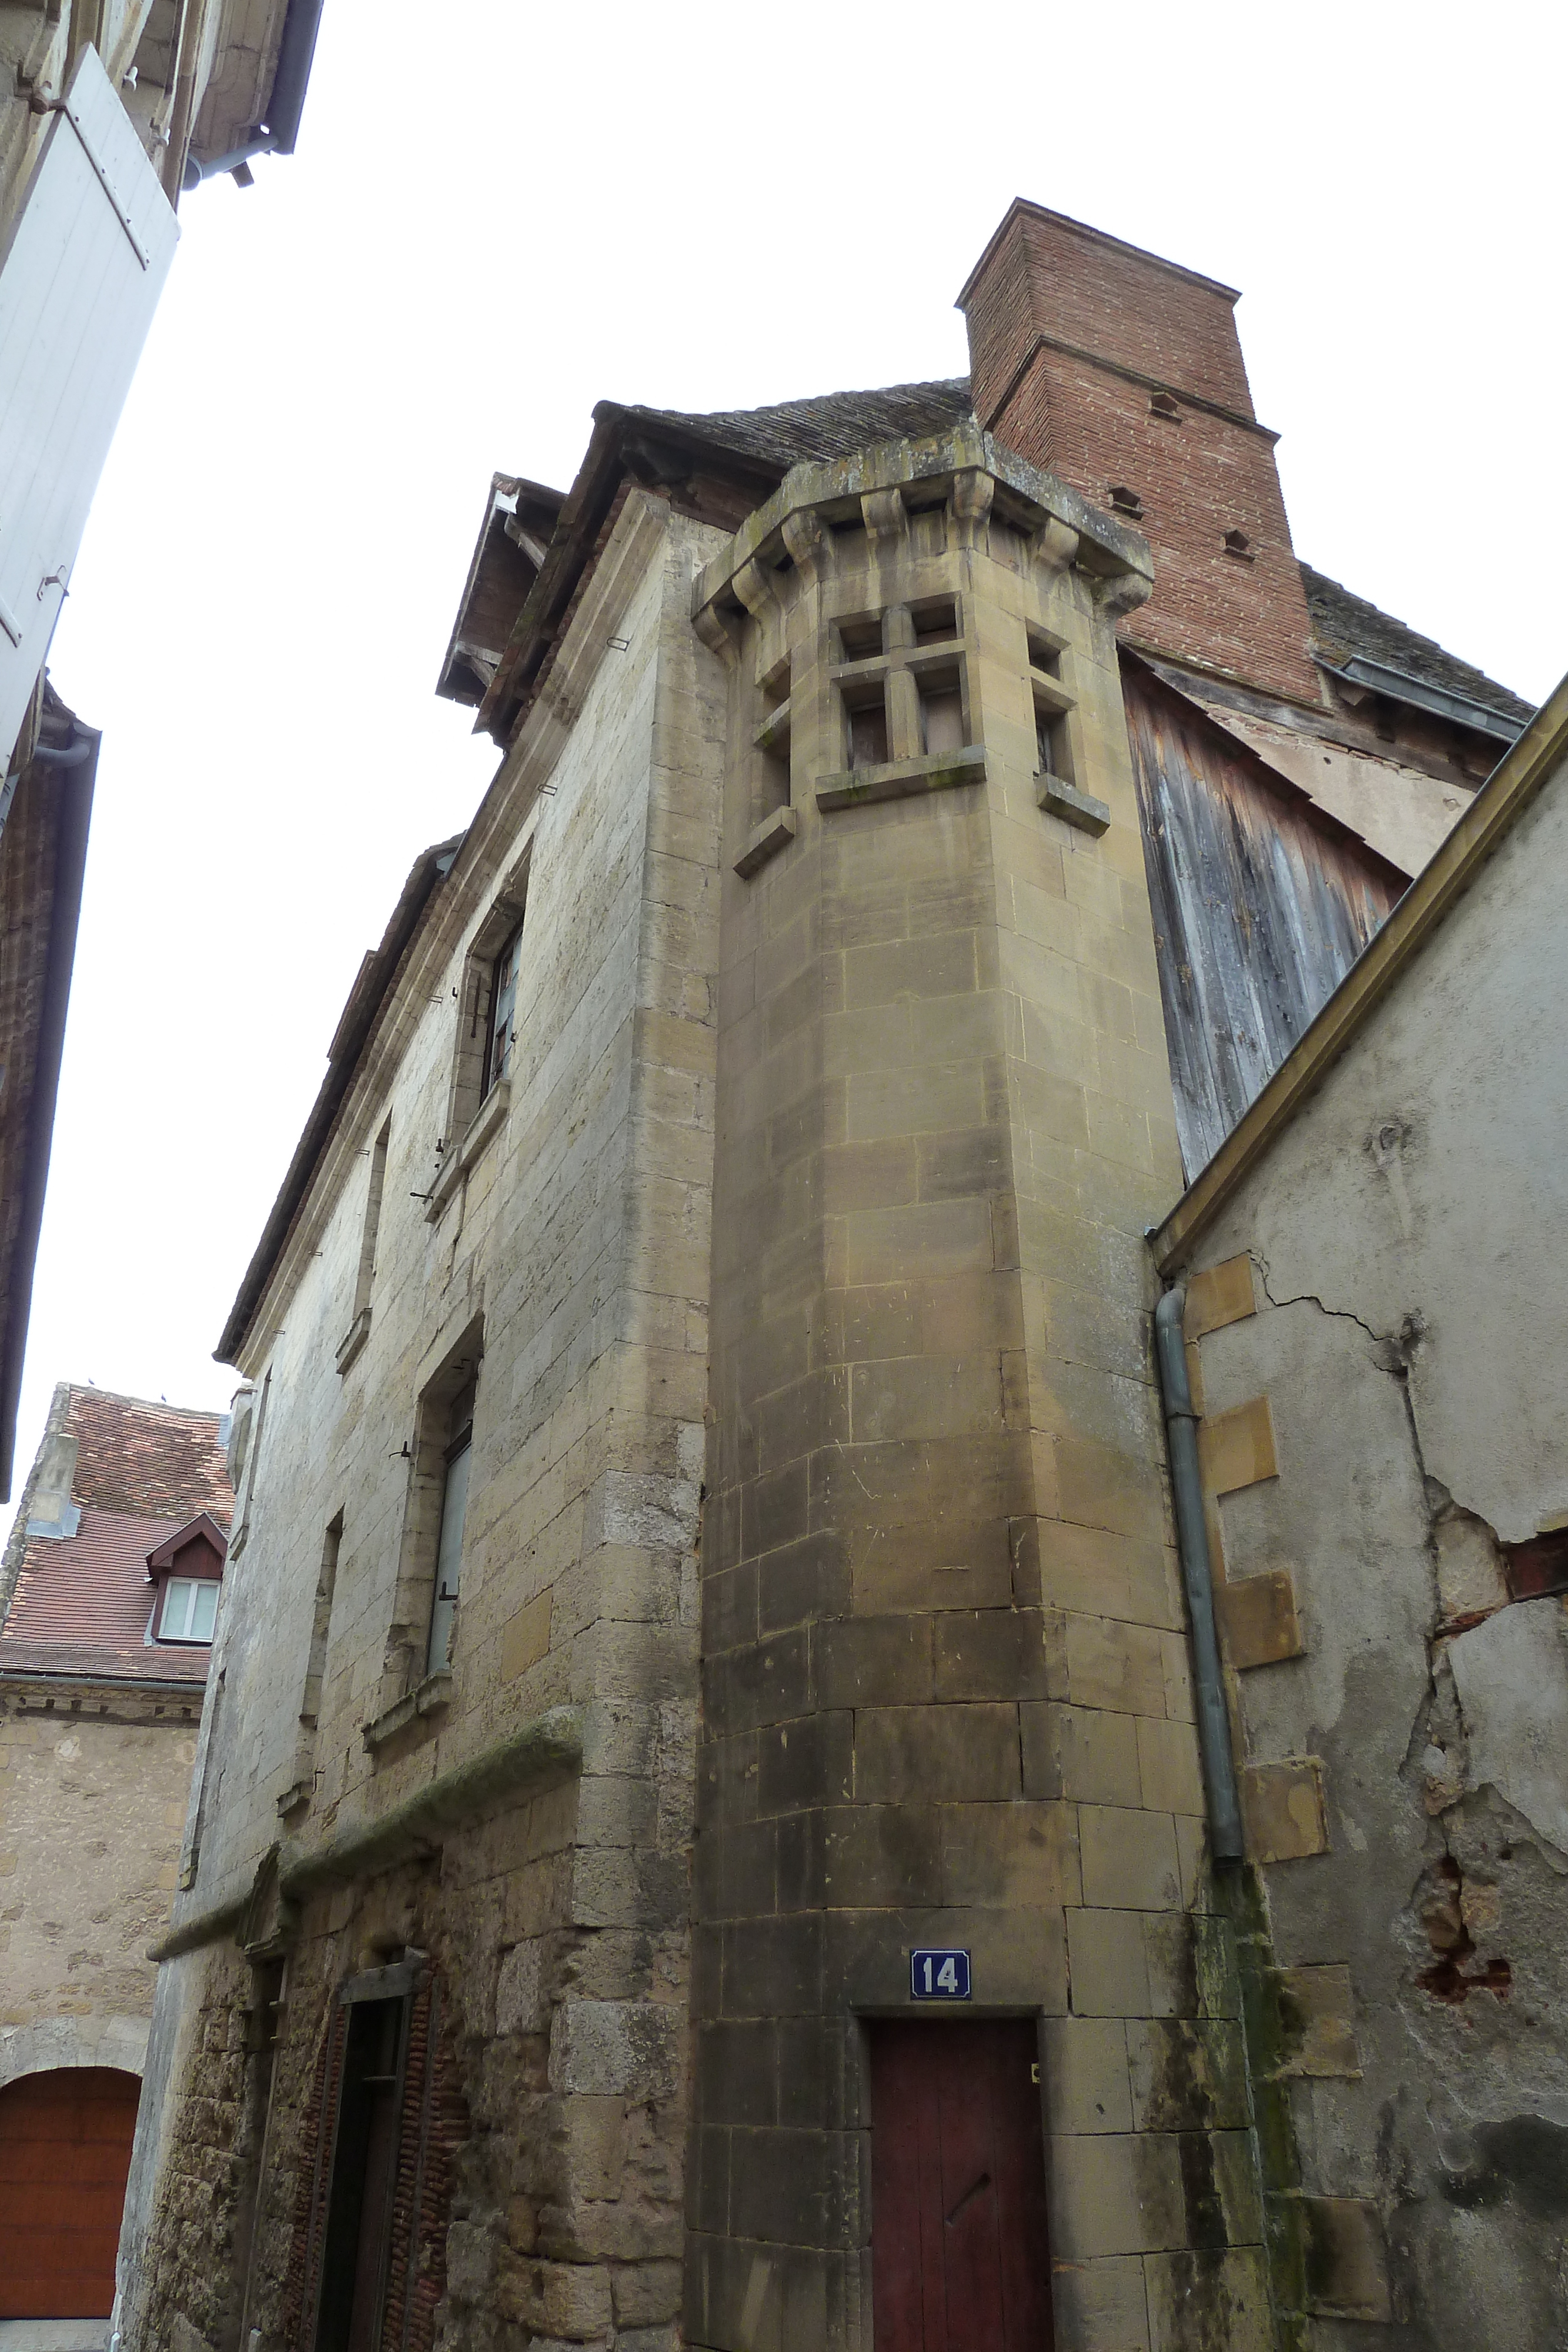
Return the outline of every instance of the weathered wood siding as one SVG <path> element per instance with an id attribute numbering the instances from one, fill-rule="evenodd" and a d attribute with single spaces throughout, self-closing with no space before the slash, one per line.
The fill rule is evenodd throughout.
<path id="1" fill-rule="evenodd" d="M 1139 669 L 1127 667 L 1125 696 L 1183 1160 L 1189 1181 L 1209 1159 L 1385 920 L 1403 886 L 1395 869 L 1313 807 L 1307 796 L 1223 735 Z"/>

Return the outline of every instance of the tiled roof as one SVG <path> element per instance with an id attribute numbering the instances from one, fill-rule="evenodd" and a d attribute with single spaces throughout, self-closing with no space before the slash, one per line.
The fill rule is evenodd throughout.
<path id="1" fill-rule="evenodd" d="M 1533 714 L 1534 707 L 1474 667 L 1303 562 L 1300 565 L 1315 644 L 1333 663 L 1359 657 L 1385 666 L 1438 690 L 1475 703 L 1522 726 Z"/>
<path id="2" fill-rule="evenodd" d="M 77 1442 L 70 1497 L 79 1508 L 79 1522 L 68 1536 L 26 1535 L 19 1525 L 11 1544 L 22 1538 L 16 1579 L 0 1631 L 0 1673 L 83 1674 L 140 1681 L 204 1682 L 211 1652 L 206 1644 L 147 1644 L 145 1636 L 155 1596 L 147 1571 L 148 1556 L 204 1513 L 226 1531 L 235 1502 L 219 1440 L 220 1416 L 73 1384 L 58 1391 L 44 1454 L 62 1436 Z"/>
<path id="3" fill-rule="evenodd" d="M 218 1442 L 219 1416 L 73 1384 L 64 1428 L 78 1444 L 72 1498 L 104 1510 L 183 1522 L 204 1508 L 225 1528 L 230 1522 L 234 1499 L 224 1450 Z"/>
<path id="4" fill-rule="evenodd" d="M 12 1641 L 0 1636 L 0 1682 L 13 1675 L 68 1676 L 144 1684 L 174 1683 L 191 1685 L 198 1708 L 210 1659 L 210 1649 L 201 1645 L 114 1647 L 103 1643 Z"/>
<path id="5" fill-rule="evenodd" d="M 784 471 L 801 462 L 841 459 L 879 441 L 925 437 L 944 431 L 970 415 L 970 394 L 967 377 L 822 395 L 747 411 L 691 414 L 631 406 L 622 414 L 680 430 Z"/>
<path id="6" fill-rule="evenodd" d="M 83 1507 L 78 1534 L 68 1538 L 30 1538 L 0 1641 L 102 1641 L 113 1647 L 141 1643 L 152 1607 L 152 1589 L 147 1577 L 146 1555 L 172 1530 L 170 1523 Z"/>

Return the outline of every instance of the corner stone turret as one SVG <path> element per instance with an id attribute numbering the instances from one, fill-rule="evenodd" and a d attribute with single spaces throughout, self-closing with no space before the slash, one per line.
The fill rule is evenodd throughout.
<path id="1" fill-rule="evenodd" d="M 704 1707 L 695 1891 L 696 2116 L 685 2322 L 694 2346 L 865 2343 L 873 2283 L 869 2082 L 874 2020 L 909 2013 L 911 1950 L 961 1947 L 972 1959 L 969 2016 L 1039 2016 L 1058 2347 L 1162 2343 L 1265 2344 L 1268 2315 L 1233 1961 L 1207 1899 L 1201 1797 L 1176 1565 L 1166 1528 L 1144 1232 L 1181 1182 L 1151 920 L 1112 626 L 1151 585 L 1145 542 L 973 429 L 794 472 L 697 580 L 695 620 L 729 665 L 713 1236 L 711 1431 L 702 1553 Z"/>

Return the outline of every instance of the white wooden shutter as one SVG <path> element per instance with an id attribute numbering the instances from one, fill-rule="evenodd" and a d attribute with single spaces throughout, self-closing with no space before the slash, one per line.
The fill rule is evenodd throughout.
<path id="1" fill-rule="evenodd" d="M 54 113 L 0 267 L 0 770 L 7 761 L 49 645 L 92 498 L 178 238 L 175 216 L 94 48 L 80 53 L 61 109 Z"/>

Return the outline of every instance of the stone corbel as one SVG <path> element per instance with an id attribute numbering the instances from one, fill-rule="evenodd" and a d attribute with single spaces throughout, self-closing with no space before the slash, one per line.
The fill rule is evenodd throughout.
<path id="1" fill-rule="evenodd" d="M 760 623 L 766 624 L 779 609 L 774 579 L 753 559 L 741 565 L 733 577 L 732 584 L 737 595 L 750 615 Z"/>
<path id="2" fill-rule="evenodd" d="M 822 582 L 831 568 L 831 534 L 813 509 L 800 509 L 783 517 L 780 528 L 785 545 L 798 571 L 808 583 Z"/>
<path id="3" fill-rule="evenodd" d="M 1077 562 L 1081 542 L 1081 534 L 1054 516 L 1048 514 L 1030 541 L 1030 552 L 1037 566 L 1053 573 L 1070 570 Z"/>
<path id="4" fill-rule="evenodd" d="M 1129 567 L 1090 573 L 1092 591 L 1097 608 L 1107 616 L 1117 617 L 1144 604 L 1151 595 L 1154 584 L 1152 576 Z"/>
<path id="5" fill-rule="evenodd" d="M 863 521 L 869 538 L 873 543 L 905 537 L 908 530 L 908 516 L 900 488 L 896 487 L 863 494 L 860 501 Z"/>
<path id="6" fill-rule="evenodd" d="M 989 473 L 976 467 L 955 472 L 948 501 L 960 544 L 974 545 L 988 516 L 994 499 L 996 483 Z"/>
<path id="7" fill-rule="evenodd" d="M 735 667 L 739 657 L 739 646 L 736 635 L 726 625 L 723 619 L 712 604 L 699 608 L 694 617 L 694 627 L 704 644 L 729 667 Z"/>

